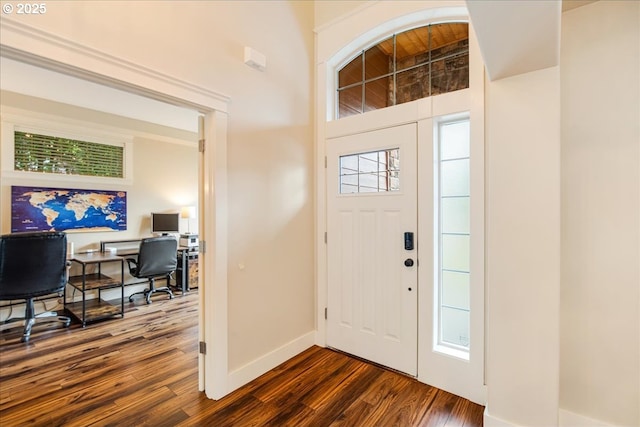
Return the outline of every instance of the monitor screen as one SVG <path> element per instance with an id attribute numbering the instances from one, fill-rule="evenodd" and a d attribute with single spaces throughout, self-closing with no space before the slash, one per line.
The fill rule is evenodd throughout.
<path id="1" fill-rule="evenodd" d="M 151 213 L 151 229 L 152 233 L 179 233 L 179 213 Z"/>

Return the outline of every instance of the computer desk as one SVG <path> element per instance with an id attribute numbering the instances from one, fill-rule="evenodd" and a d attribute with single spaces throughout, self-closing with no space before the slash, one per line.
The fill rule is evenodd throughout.
<path id="1" fill-rule="evenodd" d="M 82 295 L 82 300 L 76 302 L 74 298 L 68 302 L 66 288 L 65 286 L 64 300 L 64 308 L 80 321 L 83 327 L 89 322 L 102 319 L 116 315 L 124 316 L 124 258 L 115 255 L 110 252 L 92 252 L 69 255 L 69 262 L 78 264 L 81 268 L 81 274 L 69 277 L 67 281 L 74 289 L 80 291 Z M 119 288 L 121 289 L 120 306 L 101 300 L 101 290 Z M 120 278 L 107 276 L 101 272 L 101 264 L 114 262 L 120 262 Z M 98 298 L 87 300 L 86 292 L 98 290 Z M 97 265 L 97 273 L 87 273 L 87 267 Z"/>

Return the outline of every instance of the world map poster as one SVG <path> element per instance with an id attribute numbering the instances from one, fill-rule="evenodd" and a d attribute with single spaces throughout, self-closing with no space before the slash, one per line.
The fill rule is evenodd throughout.
<path id="1" fill-rule="evenodd" d="M 12 185 L 11 214 L 11 232 L 40 231 L 75 231 L 79 232 L 94 231 L 121 231 L 126 230 L 126 214 L 127 210 L 126 191 L 109 191 L 13 186 Z"/>

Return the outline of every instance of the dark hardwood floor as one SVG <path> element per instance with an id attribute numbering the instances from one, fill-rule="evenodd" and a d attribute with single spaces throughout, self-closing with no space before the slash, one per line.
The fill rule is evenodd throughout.
<path id="1" fill-rule="evenodd" d="M 198 391 L 197 356 L 197 293 L 167 301 L 161 297 L 148 306 L 143 303 L 127 304 L 125 319 L 116 318 L 91 325 L 84 329 L 73 323 L 70 329 L 36 325 L 29 344 L 19 343 L 21 329 L 11 329 L 0 334 L 0 425 L 4 427 L 23 426 L 235 426 L 311 426 L 315 427 L 334 426 L 356 427 L 417 426 L 481 426 L 483 407 L 410 378 L 334 351 L 317 347 L 311 348 L 222 399 L 214 402 Z"/>

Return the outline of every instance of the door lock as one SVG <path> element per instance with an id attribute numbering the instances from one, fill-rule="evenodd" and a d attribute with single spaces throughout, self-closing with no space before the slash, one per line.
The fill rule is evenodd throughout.
<path id="1" fill-rule="evenodd" d="M 414 233 L 412 232 L 405 232 L 404 235 L 404 249 L 409 251 L 414 249 Z"/>
<path id="2" fill-rule="evenodd" d="M 404 265 L 407 267 L 411 267 L 415 264 L 414 263 L 413 259 L 409 258 L 408 258 L 404 261 Z"/>

